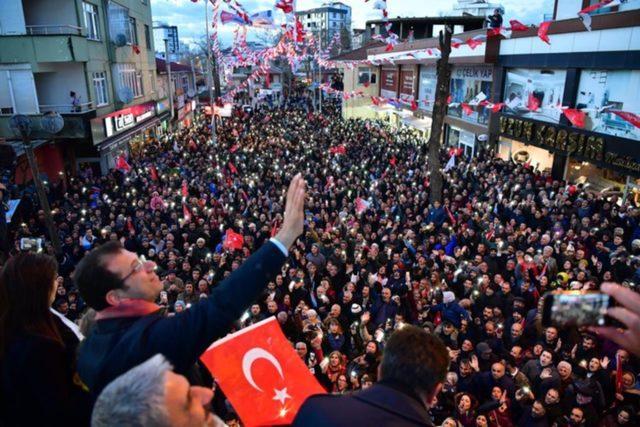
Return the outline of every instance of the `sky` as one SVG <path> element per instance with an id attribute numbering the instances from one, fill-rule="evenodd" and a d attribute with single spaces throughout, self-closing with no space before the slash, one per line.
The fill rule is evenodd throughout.
<path id="1" fill-rule="evenodd" d="M 205 11 L 204 0 L 199 0 L 195 3 L 190 0 L 151 0 L 152 13 L 154 21 L 160 21 L 177 26 L 180 40 L 189 45 L 198 40 L 205 34 Z M 389 14 L 390 18 L 403 17 L 437 16 L 452 10 L 455 0 L 387 0 Z M 517 19 L 526 24 L 542 22 L 544 13 L 553 13 L 553 0 L 492 0 L 494 2 L 502 4 L 505 9 L 506 22 L 510 19 Z M 365 21 L 382 18 L 381 11 L 373 9 L 374 0 L 341 0 L 352 8 L 352 28 L 364 28 Z M 274 8 L 276 0 L 238 0 L 250 14 Z M 219 37 L 223 48 L 232 43 L 232 32 L 235 26 L 230 24 L 224 26 L 220 25 Z M 324 0 L 297 0 L 297 11 L 321 6 Z M 266 30 L 250 29 L 248 40 L 254 39 Z M 276 20 L 282 20 L 284 16 L 280 9 L 275 9 Z M 231 10 L 223 2 L 221 9 Z"/>

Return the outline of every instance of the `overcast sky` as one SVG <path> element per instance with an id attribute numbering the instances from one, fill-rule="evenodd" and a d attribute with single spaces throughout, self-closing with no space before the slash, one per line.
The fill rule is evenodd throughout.
<path id="1" fill-rule="evenodd" d="M 205 34 L 205 13 L 203 0 L 194 3 L 190 0 L 151 0 L 152 12 L 154 21 L 161 21 L 178 26 L 179 39 L 188 44 Z M 451 10 L 456 0 L 387 0 L 390 17 L 405 17 L 438 16 Z M 501 0 L 506 12 L 505 19 L 518 19 L 525 23 L 538 23 L 542 21 L 544 13 L 553 13 L 553 0 Z M 381 18 L 381 11 L 373 9 L 374 0 L 367 2 L 363 0 L 341 0 L 352 7 L 353 28 L 364 28 L 364 24 L 368 20 Z M 249 14 L 274 8 L 276 0 L 239 0 Z M 221 26 L 219 34 L 223 47 L 231 43 L 234 25 Z M 323 5 L 323 0 L 298 0 L 297 5 L 299 11 Z M 280 9 L 275 9 L 275 19 L 282 19 L 284 15 Z M 264 31 L 252 28 L 249 33 Z M 225 3 L 220 8 L 229 10 Z"/>

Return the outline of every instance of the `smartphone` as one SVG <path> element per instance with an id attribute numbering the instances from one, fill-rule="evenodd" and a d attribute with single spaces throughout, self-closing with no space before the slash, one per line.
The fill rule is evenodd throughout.
<path id="1" fill-rule="evenodd" d="M 606 314 L 608 308 L 613 306 L 613 301 L 609 295 L 603 293 L 591 291 L 560 291 L 547 293 L 543 297 L 542 326 L 570 327 L 599 326 L 611 325 L 616 324 Z"/>

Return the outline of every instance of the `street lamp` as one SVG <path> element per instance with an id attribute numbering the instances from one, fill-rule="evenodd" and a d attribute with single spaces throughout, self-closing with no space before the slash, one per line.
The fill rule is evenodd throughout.
<path id="1" fill-rule="evenodd" d="M 32 129 L 31 120 L 27 115 L 17 114 L 11 117 L 10 122 L 10 127 L 14 133 L 22 138 L 23 145 L 31 171 L 40 205 L 44 212 L 45 223 L 56 255 L 62 255 L 62 249 L 59 237 L 54 224 L 45 190 L 40 178 L 38 165 L 35 159 L 33 148 L 30 138 Z M 62 129 L 58 117 L 61 119 L 60 115 L 52 114 L 48 120 L 50 120 L 46 125 L 49 129 L 54 130 L 59 127 L 58 132 Z"/>

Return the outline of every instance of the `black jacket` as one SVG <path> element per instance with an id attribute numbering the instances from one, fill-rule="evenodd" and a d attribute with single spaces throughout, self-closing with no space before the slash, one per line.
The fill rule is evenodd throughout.
<path id="1" fill-rule="evenodd" d="M 285 260 L 283 253 L 273 243 L 268 242 L 242 264 L 231 276 L 216 287 L 210 296 L 194 305 L 189 309 L 172 317 L 164 317 L 158 314 L 153 314 L 142 317 L 106 319 L 98 321 L 93 332 L 81 345 L 78 363 L 78 373 L 95 398 L 104 387 L 116 377 L 158 353 L 162 354 L 173 364 L 176 373 L 190 377 L 192 368 L 200 356 L 212 342 L 228 333 L 231 326 L 260 294 L 279 272 Z"/>
<path id="2" fill-rule="evenodd" d="M 75 382 L 75 353 L 78 343 L 77 337 L 54 315 L 54 320 L 63 340 L 63 345 L 48 338 L 30 334 L 23 334 L 13 337 L 0 364 L 0 426 L 82 426 L 90 424 L 90 396 Z"/>
<path id="3" fill-rule="evenodd" d="M 301 407 L 292 426 L 317 427 L 344 426 L 391 426 L 398 427 L 421 426 L 433 426 L 430 415 L 422 402 L 410 391 L 400 386 L 382 381 L 366 390 L 348 396 L 326 395 L 317 395 L 309 397 Z"/>

